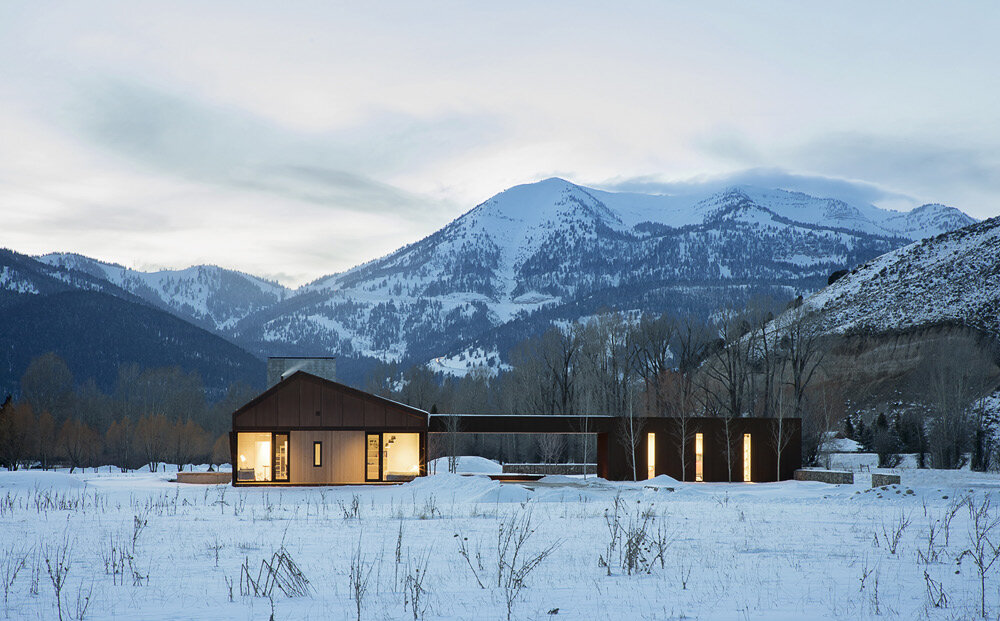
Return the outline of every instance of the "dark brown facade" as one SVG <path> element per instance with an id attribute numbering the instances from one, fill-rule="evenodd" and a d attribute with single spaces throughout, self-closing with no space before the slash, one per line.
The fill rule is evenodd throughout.
<path id="1" fill-rule="evenodd" d="M 670 418 L 636 418 L 637 438 L 635 476 L 640 480 L 663 474 L 685 481 L 698 481 L 697 454 L 700 433 L 701 459 L 701 481 L 732 481 L 768 482 L 793 479 L 794 470 L 801 468 L 801 419 L 745 418 L 731 419 L 727 429 L 726 420 L 718 418 L 687 418 L 682 443 L 680 421 Z M 628 457 L 628 445 L 621 420 L 606 416 L 536 416 L 458 415 L 458 428 L 465 433 L 591 433 L 597 436 L 597 475 L 610 480 L 633 480 L 633 474 Z M 429 432 L 446 432 L 446 415 L 431 415 Z M 652 451 L 648 434 L 653 434 Z M 650 456 L 653 463 L 650 471 Z M 781 448 L 779 465 L 779 443 Z"/>

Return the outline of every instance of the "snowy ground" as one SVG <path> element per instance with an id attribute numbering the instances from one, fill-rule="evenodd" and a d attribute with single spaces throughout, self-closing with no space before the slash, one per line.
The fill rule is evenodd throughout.
<path id="1" fill-rule="evenodd" d="M 680 484 L 666 477 L 635 485 L 557 476 L 529 485 L 496 483 L 487 478 L 440 474 L 399 486 L 278 489 L 186 485 L 169 482 L 170 473 L 102 474 L 0 472 L 0 580 L 25 560 L 5 596 L 4 612 L 11 619 L 58 619 L 53 585 L 46 567 L 64 548 L 68 572 L 61 596 L 64 619 L 75 618 L 89 595 L 86 619 L 268 619 L 273 610 L 274 619 L 356 619 L 350 579 L 352 560 L 360 544 L 361 567 L 370 572 L 360 615 L 365 619 L 413 619 L 411 598 L 421 565 L 418 617 L 430 619 L 507 619 L 506 589 L 497 586 L 497 535 L 501 524 L 530 515 L 532 530 L 512 566 L 555 544 L 555 550 L 526 576 L 525 586 L 512 603 L 512 619 L 754 619 L 884 618 L 974 619 L 979 605 L 979 578 L 969 558 L 956 562 L 969 543 L 969 511 L 959 506 L 946 529 L 943 524 L 958 500 L 970 494 L 979 500 L 989 493 L 1000 504 L 1000 476 L 965 472 L 903 471 L 903 486 L 881 490 L 800 482 L 768 484 Z M 256 580 L 262 562 L 283 547 L 310 583 L 308 596 L 287 597 L 276 588 L 272 598 L 241 595 L 241 573 L 245 561 Z M 608 513 L 618 497 L 623 504 L 623 524 L 636 526 L 650 515 L 647 532 L 667 546 L 662 567 L 653 543 L 636 556 L 652 563 L 630 576 L 623 566 L 624 541 L 609 553 Z M 1000 614 L 1000 566 L 985 586 L 990 619 Z M 910 520 L 893 552 L 891 541 L 901 518 Z M 939 587 L 948 601 L 935 608 L 928 592 L 940 600 Z M 611 557 L 610 576 L 600 559 Z M 938 531 L 929 547 L 929 527 Z M 470 561 L 459 553 L 464 541 Z"/>

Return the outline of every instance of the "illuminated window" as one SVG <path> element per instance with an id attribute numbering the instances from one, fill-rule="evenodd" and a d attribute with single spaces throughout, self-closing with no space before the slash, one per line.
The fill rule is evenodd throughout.
<path id="1" fill-rule="evenodd" d="M 743 439 L 743 482 L 752 482 L 751 473 L 751 434 L 744 434 Z"/>
<path id="2" fill-rule="evenodd" d="M 695 433 L 695 481 L 700 482 L 704 480 L 703 463 L 704 465 L 703 454 L 703 433 Z"/>
<path id="3" fill-rule="evenodd" d="M 381 467 L 380 434 L 369 434 L 366 441 L 367 445 L 366 454 L 366 480 L 371 481 L 376 481 L 380 479 Z"/>
<path id="4" fill-rule="evenodd" d="M 271 469 L 272 461 L 271 449 L 272 436 L 271 432 L 241 433 L 237 433 L 237 481 L 255 481 L 262 482 L 271 481 L 272 473 Z"/>
<path id="5" fill-rule="evenodd" d="M 366 467 L 366 481 L 391 481 L 408 480 L 420 474 L 420 433 L 398 433 L 387 432 L 367 434 Z"/>
<path id="6" fill-rule="evenodd" d="M 286 433 L 275 433 L 274 438 L 274 481 L 289 481 L 289 470 L 288 466 L 289 460 L 289 435 Z"/>
<path id="7" fill-rule="evenodd" d="M 318 441 L 314 441 L 313 458 L 313 462 L 314 467 L 322 467 L 322 442 Z"/>
<path id="8" fill-rule="evenodd" d="M 651 479 L 655 477 L 655 433 L 647 433 L 647 478 Z"/>
<path id="9" fill-rule="evenodd" d="M 419 433 L 382 433 L 383 443 L 383 480 L 389 481 L 393 480 L 408 479 L 418 475 L 420 459 L 419 450 Z"/>

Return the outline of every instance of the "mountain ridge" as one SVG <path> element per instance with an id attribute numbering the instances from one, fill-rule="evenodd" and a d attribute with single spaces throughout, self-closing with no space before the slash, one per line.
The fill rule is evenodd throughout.
<path id="1" fill-rule="evenodd" d="M 953 323 L 973 328 L 1000 337 L 1000 218 L 991 218 L 963 228 L 918 241 L 868 261 L 804 301 L 805 310 L 818 314 L 825 331 L 839 334 L 889 332 L 939 323 Z"/>
<path id="2" fill-rule="evenodd" d="M 294 290 L 242 273 L 210 265 L 148 273 L 65 253 L 54 253 L 38 258 L 52 269 L 103 280 L 111 292 L 122 292 L 221 335 L 258 355 L 337 355 L 347 359 L 376 359 L 418 362 L 461 354 L 471 348 L 489 352 L 490 364 L 498 363 L 516 336 L 541 331 L 553 321 L 571 320 L 606 307 L 646 312 L 708 315 L 722 303 L 739 303 L 754 295 L 792 297 L 821 289 L 831 272 L 855 266 L 925 235 L 932 236 L 976 221 L 955 208 L 931 203 L 904 213 L 832 198 L 742 184 L 708 192 L 693 191 L 676 195 L 615 192 L 584 187 L 559 178 L 551 178 L 506 189 L 467 211 L 437 231 L 380 258 L 319 278 Z"/>
<path id="3" fill-rule="evenodd" d="M 707 312 L 722 288 L 764 291 L 786 296 L 820 289 L 830 272 L 854 265 L 902 245 L 918 234 L 931 234 L 975 220 L 952 208 L 931 206 L 912 215 L 779 190 L 763 190 L 742 186 L 700 197 L 612 193 L 580 187 L 557 177 L 537 183 L 515 186 L 487 200 L 425 238 L 378 259 L 307 285 L 312 300 L 286 303 L 280 312 L 261 311 L 239 325 L 237 330 L 258 350 L 305 342 L 321 349 L 352 344 L 349 353 L 401 360 L 412 354 L 414 360 L 456 353 L 464 339 L 480 339 L 511 321 L 521 321 L 545 308 L 566 307 L 568 313 L 605 304 L 648 311 Z M 492 343 L 482 348 L 503 351 L 508 343 Z M 824 222 L 823 214 L 832 211 L 836 217 Z M 684 300 L 672 306 L 670 297 Z"/>

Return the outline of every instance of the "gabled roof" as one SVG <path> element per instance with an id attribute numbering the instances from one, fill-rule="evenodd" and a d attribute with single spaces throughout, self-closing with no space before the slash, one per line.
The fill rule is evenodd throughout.
<path id="1" fill-rule="evenodd" d="M 232 413 L 234 422 L 237 416 L 256 405 L 270 396 L 294 382 L 301 381 L 312 381 L 327 386 L 344 393 L 363 399 L 370 399 L 401 410 L 405 413 L 425 420 L 430 416 L 428 412 L 402 403 L 360 390 L 344 384 L 308 373 L 302 370 L 298 370 L 265 391 Z"/>

